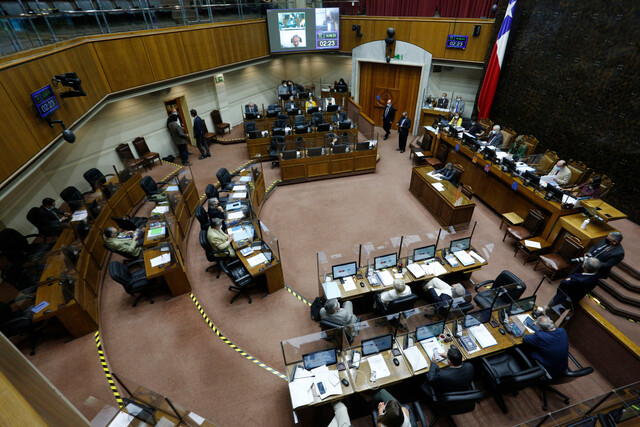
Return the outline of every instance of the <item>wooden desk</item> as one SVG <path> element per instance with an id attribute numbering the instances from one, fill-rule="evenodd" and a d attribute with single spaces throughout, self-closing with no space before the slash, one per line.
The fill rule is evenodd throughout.
<path id="1" fill-rule="evenodd" d="M 316 392 L 315 387 L 313 387 L 314 402 L 304 406 L 305 407 L 312 407 L 322 405 L 340 400 L 354 393 L 354 389 L 346 369 L 338 372 L 340 380 L 345 379 L 349 382 L 349 386 L 345 386 L 342 382 L 340 382 L 342 393 L 338 395 L 332 395 L 325 398 L 324 400 L 320 398 Z M 302 365 L 302 362 L 297 362 L 286 366 L 286 374 L 288 378 L 290 378 L 294 365 Z M 328 367 L 330 371 L 336 371 L 338 370 L 336 365 L 332 365 Z M 343 360 L 341 356 L 337 358 L 338 362 L 342 362 Z M 344 362 L 346 367 L 348 365 Z"/>
<path id="2" fill-rule="evenodd" d="M 473 359 L 503 351 L 514 346 L 513 341 L 509 338 L 508 333 L 503 335 L 497 330 L 502 326 L 494 327 L 485 322 L 485 326 L 497 342 L 497 345 L 490 346 L 482 349 L 473 336 L 479 350 L 472 353 L 468 353 L 458 338 L 453 338 L 458 348 L 466 359 Z M 447 328 L 451 334 L 453 322 L 447 322 Z M 467 328 L 463 327 L 463 336 L 470 335 L 470 334 Z"/>
<path id="3" fill-rule="evenodd" d="M 150 229 L 149 227 L 151 223 L 159 221 L 151 220 L 147 222 L 143 231 L 144 235 L 143 247 L 146 249 L 149 248 L 154 247 L 161 243 L 166 241 L 168 238 L 168 232 L 166 228 L 167 226 L 166 222 L 162 221 L 161 223 L 165 228 L 164 234 L 155 237 L 149 238 L 148 234 Z"/>
<path id="4" fill-rule="evenodd" d="M 143 252 L 144 262 L 147 279 L 151 279 L 159 277 L 164 277 L 170 291 L 173 296 L 177 296 L 191 291 L 190 283 L 185 271 L 176 256 L 175 252 L 170 253 L 172 258 L 169 264 L 162 266 L 151 267 L 150 260 L 167 252 L 162 252 L 158 246 L 157 248 L 148 249 Z"/>
<path id="5" fill-rule="evenodd" d="M 348 367 L 346 363 L 350 383 L 354 388 L 356 392 L 360 392 L 369 390 L 375 387 L 382 387 L 397 383 L 413 375 L 410 365 L 402 353 L 398 356 L 395 356 L 400 363 L 399 366 L 395 366 L 392 360 L 394 357 L 391 350 L 380 353 L 384 359 L 391 375 L 386 377 L 377 379 L 374 383 L 370 381 L 371 370 L 367 359 L 377 355 L 362 357 L 360 364 L 358 369 Z M 350 354 L 352 349 L 358 351 L 362 354 L 362 350 L 361 345 L 344 351 L 343 354 Z"/>
<path id="6" fill-rule="evenodd" d="M 375 172 L 376 168 L 377 150 L 377 145 L 374 149 L 361 151 L 351 151 L 346 153 L 334 154 L 330 154 L 314 157 L 306 157 L 303 155 L 297 159 L 287 160 L 280 159 L 280 164 L 281 178 L 283 182 L 292 181 L 303 181 L 312 179 L 354 175 L 358 174 Z"/>
<path id="7" fill-rule="evenodd" d="M 596 208 L 599 216 L 602 222 L 607 223 L 615 220 L 627 218 L 627 215 L 608 204 L 602 200 L 598 199 L 590 199 L 581 201 L 581 203 L 583 206 Z"/>
<path id="8" fill-rule="evenodd" d="M 443 226 L 466 224 L 470 222 L 476 204 L 471 201 L 454 186 L 449 182 L 443 179 L 440 181 L 426 174 L 434 169 L 429 166 L 422 166 L 412 168 L 411 180 L 409 188 L 411 192 L 432 214 Z M 439 182 L 444 186 L 445 191 L 439 191 L 432 185 Z"/>
<path id="9" fill-rule="evenodd" d="M 441 111 L 435 110 L 431 108 L 422 108 L 422 114 L 420 126 L 431 126 L 436 119 L 441 115 L 448 118 L 450 113 L 447 111 Z"/>
<path id="10" fill-rule="evenodd" d="M 284 288 L 284 281 L 281 262 L 272 247 L 272 259 L 270 263 L 266 264 L 261 264 L 251 267 L 248 262 L 247 259 L 259 254 L 262 251 L 255 251 L 247 257 L 243 256 L 234 244 L 234 248 L 237 256 L 240 260 L 245 268 L 251 275 L 254 278 L 264 275 L 267 283 L 267 289 L 269 293 L 271 293 Z"/>
<path id="11" fill-rule="evenodd" d="M 562 237 L 563 232 L 568 232 L 577 237 L 583 246 L 587 249 L 594 245 L 598 241 L 605 237 L 611 232 L 618 230 L 608 224 L 596 219 L 592 219 L 584 231 L 580 228 L 583 222 L 587 217 L 583 214 L 578 214 L 568 215 L 560 218 L 558 226 L 553 231 L 550 236 L 550 241 L 555 241 L 558 236 Z"/>

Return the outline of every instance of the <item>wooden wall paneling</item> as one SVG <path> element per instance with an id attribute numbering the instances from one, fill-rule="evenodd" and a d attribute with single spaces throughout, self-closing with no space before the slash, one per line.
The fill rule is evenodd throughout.
<path id="1" fill-rule="evenodd" d="M 142 39 L 149 63 L 153 72 L 154 80 L 159 81 L 191 73 L 190 72 L 189 64 L 186 57 L 181 37 L 179 33 L 170 33 L 166 34 L 159 34 L 143 37 Z"/>
<path id="2" fill-rule="evenodd" d="M 241 33 L 241 39 L 243 43 L 245 51 L 245 60 L 256 58 L 269 55 L 270 51 L 268 43 L 268 38 L 267 27 L 265 23 L 254 23 L 238 26 Z"/>
<path id="3" fill-rule="evenodd" d="M 2 152 L 2 156 L 0 156 L 0 181 L 4 180 L 38 152 L 41 148 L 30 131 L 28 124 L 24 121 L 15 105 L 5 90 L 4 87 L 0 86 L 0 105 L 4 106 L 3 112 L 4 118 L 0 122 L 0 144 Z"/>
<path id="4" fill-rule="evenodd" d="M 459 49 L 445 49 L 444 56 L 447 59 L 484 62 L 488 45 L 491 39 L 492 25 L 486 24 L 479 24 L 476 22 L 456 22 L 450 24 L 449 30 L 449 34 L 456 35 L 468 36 L 467 47 L 465 50 Z M 473 36 L 473 29 L 475 25 L 481 25 L 480 35 L 476 37 Z"/>
<path id="5" fill-rule="evenodd" d="M 220 61 L 220 65 L 225 65 L 243 60 L 245 56 L 244 44 L 241 39 L 242 33 L 238 26 L 222 26 L 224 27 L 214 28 L 213 30 L 214 46 L 210 47 L 217 50 Z"/>
<path id="6" fill-rule="evenodd" d="M 185 53 L 189 66 L 190 72 L 196 72 L 208 69 L 214 68 L 220 65 L 220 61 L 213 35 L 215 31 L 211 28 L 191 31 L 184 31 L 180 33 Z"/>
<path id="7" fill-rule="evenodd" d="M 437 22 L 429 21 L 427 22 L 415 21 L 410 23 L 410 39 L 408 41 L 426 50 L 432 54 L 434 58 L 443 58 L 445 55 L 445 50 L 446 38 L 449 27 L 449 22 Z"/>
<path id="8" fill-rule="evenodd" d="M 118 91 L 143 85 L 154 81 L 153 72 L 146 53 L 143 42 L 140 37 L 135 37 L 95 42 L 94 46 L 112 91 Z"/>
<path id="9" fill-rule="evenodd" d="M 84 44 L 69 49 L 65 51 L 71 66 L 71 71 L 76 72 L 81 80 L 83 89 L 87 92 L 87 96 L 73 99 L 81 101 L 85 107 L 85 111 L 91 108 L 99 102 L 106 95 L 111 91 L 110 87 L 93 44 Z"/>
<path id="10" fill-rule="evenodd" d="M 29 94 L 50 83 L 52 75 L 47 75 L 37 61 L 32 61 L 0 71 L 0 81 L 21 117 L 30 131 L 39 147 L 42 148 L 62 132 L 60 126 L 52 128 L 43 120 L 39 116 L 31 98 Z M 61 117 L 59 112 L 51 114 L 54 119 Z M 22 134 L 17 134 L 18 138 Z"/>

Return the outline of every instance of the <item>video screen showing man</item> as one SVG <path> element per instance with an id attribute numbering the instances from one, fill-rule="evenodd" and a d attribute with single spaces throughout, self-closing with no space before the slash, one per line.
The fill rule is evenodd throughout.
<path id="1" fill-rule="evenodd" d="M 278 13 L 278 23 L 280 31 L 280 42 L 281 48 L 304 48 L 307 46 L 305 29 L 306 27 L 305 12 L 286 12 L 284 13 Z"/>
<path id="2" fill-rule="evenodd" d="M 338 24 L 339 8 L 317 8 L 315 12 L 316 12 L 316 31 L 338 31 Z"/>

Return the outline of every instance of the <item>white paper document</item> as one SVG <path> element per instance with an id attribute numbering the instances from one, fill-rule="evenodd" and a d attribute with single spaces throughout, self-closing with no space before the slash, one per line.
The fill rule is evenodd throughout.
<path id="1" fill-rule="evenodd" d="M 81 221 L 87 218 L 88 214 L 87 210 L 85 209 L 81 210 L 79 210 L 74 213 L 72 217 L 71 222 L 74 222 Z"/>
<path id="2" fill-rule="evenodd" d="M 323 399 L 329 396 L 343 393 L 342 392 L 338 371 L 330 370 L 325 364 L 309 371 L 314 375 L 314 384 L 319 397 Z M 317 383 L 321 383 L 326 393 L 321 393 Z"/>
<path id="3" fill-rule="evenodd" d="M 429 357 L 431 359 L 433 355 L 434 349 L 440 354 L 446 353 L 444 349 L 436 337 L 433 337 L 428 339 L 420 341 L 420 343 L 423 348 L 425 352 Z"/>
<path id="4" fill-rule="evenodd" d="M 242 199 L 247 197 L 247 193 L 245 192 L 238 192 L 234 193 L 231 193 L 231 198 L 234 199 Z"/>
<path id="5" fill-rule="evenodd" d="M 425 275 L 425 272 L 422 267 L 418 264 L 414 263 L 407 265 L 407 268 L 413 275 L 416 279 L 421 277 Z"/>
<path id="6" fill-rule="evenodd" d="M 552 182 L 554 182 L 555 175 L 548 176 L 546 175 L 540 177 L 540 183 L 544 183 L 546 184 Z"/>
<path id="7" fill-rule="evenodd" d="M 266 257 L 263 253 L 259 253 L 259 254 L 247 259 L 247 263 L 248 263 L 250 267 L 254 267 L 260 264 L 265 263 L 268 261 Z"/>
<path id="8" fill-rule="evenodd" d="M 289 383 L 289 388 L 292 405 L 293 409 L 310 404 L 314 402 L 314 398 L 312 390 L 313 382 L 313 378 L 299 378 L 301 379 L 296 379 L 292 382 Z"/>
<path id="9" fill-rule="evenodd" d="M 380 281 L 385 287 L 390 286 L 392 285 L 394 280 L 392 275 L 390 271 L 387 270 L 377 271 L 376 275 Z"/>
<path id="10" fill-rule="evenodd" d="M 152 210 L 152 214 L 161 214 L 165 213 L 169 211 L 169 206 L 157 206 Z"/>
<path id="11" fill-rule="evenodd" d="M 165 190 L 167 192 L 175 192 L 179 191 L 179 187 L 176 185 L 170 185 L 172 186 L 168 186 Z"/>
<path id="12" fill-rule="evenodd" d="M 444 267 L 443 265 L 438 262 L 431 262 L 433 263 L 425 264 L 424 263 L 423 268 L 426 274 L 429 275 L 437 276 L 442 275 L 447 273 L 447 271 Z"/>
<path id="13" fill-rule="evenodd" d="M 252 178 L 251 177 L 250 175 L 246 175 L 239 178 L 238 181 L 239 182 L 243 183 L 250 182 Z"/>
<path id="14" fill-rule="evenodd" d="M 426 368 L 429 366 L 427 360 L 416 346 L 412 346 L 404 350 L 404 354 L 411 365 L 414 372 L 416 372 Z"/>
<path id="15" fill-rule="evenodd" d="M 356 285 L 352 277 L 351 276 L 343 278 L 343 283 L 344 281 L 343 287 L 345 291 L 351 291 L 356 290 Z"/>
<path id="16" fill-rule="evenodd" d="M 246 192 L 247 190 L 247 189 L 246 185 L 234 185 L 233 189 L 232 187 L 232 192 Z"/>
<path id="17" fill-rule="evenodd" d="M 424 157 L 424 154 L 422 152 L 418 151 L 414 153 L 415 156 L 420 157 Z"/>
<path id="18" fill-rule="evenodd" d="M 525 321 L 527 318 L 531 318 L 533 320 L 529 314 L 520 314 L 522 315 L 517 315 L 517 317 L 523 325 L 527 330 L 528 332 L 532 334 L 536 332 L 535 331 L 527 326 L 526 327 Z"/>
<path id="19" fill-rule="evenodd" d="M 323 282 L 323 288 L 327 299 L 339 298 L 342 296 L 337 281 L 330 281 L 328 282 Z"/>
<path id="20" fill-rule="evenodd" d="M 463 266 L 467 266 L 475 264 L 474 258 L 469 255 L 466 251 L 455 251 L 454 254 L 462 264 Z"/>
<path id="21" fill-rule="evenodd" d="M 151 259 L 150 261 L 151 267 L 155 267 L 159 265 L 169 263 L 171 260 L 171 254 L 167 253 L 160 256 Z"/>
<path id="22" fill-rule="evenodd" d="M 445 188 L 442 183 L 434 183 L 433 186 L 437 191 L 441 192 L 445 191 Z"/>
<path id="23" fill-rule="evenodd" d="M 228 221 L 229 220 L 233 220 L 242 218 L 244 215 L 242 211 L 241 210 L 239 211 L 230 212 L 227 216 Z"/>
<path id="24" fill-rule="evenodd" d="M 128 427 L 131 422 L 133 421 L 134 417 L 134 416 L 124 412 L 119 412 L 116 416 L 109 424 L 110 427 Z"/>
<path id="25" fill-rule="evenodd" d="M 375 371 L 376 375 L 376 379 L 384 378 L 385 377 L 390 376 L 390 372 L 382 354 L 376 354 L 378 355 L 371 356 L 367 358 L 371 371 Z"/>
<path id="26" fill-rule="evenodd" d="M 471 250 L 470 249 L 469 254 L 479 262 L 481 263 L 485 263 L 486 261 L 485 259 L 478 255 L 475 251 Z"/>
<path id="27" fill-rule="evenodd" d="M 199 425 L 203 425 L 202 424 L 205 420 L 204 418 L 192 412 L 190 412 L 189 415 L 190 418 Z"/>
<path id="28" fill-rule="evenodd" d="M 525 238 L 524 243 L 527 247 L 529 247 L 539 249 L 541 248 L 541 244 L 538 242 L 530 240 L 526 240 Z"/>
<path id="29" fill-rule="evenodd" d="M 481 324 L 468 328 L 469 331 L 473 336 L 481 347 L 484 348 L 492 346 L 497 345 L 497 341 L 495 339 L 491 334 L 484 324 Z"/>

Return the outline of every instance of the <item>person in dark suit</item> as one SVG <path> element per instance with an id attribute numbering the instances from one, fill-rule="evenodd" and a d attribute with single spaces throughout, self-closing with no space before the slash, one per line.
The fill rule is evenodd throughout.
<path id="1" fill-rule="evenodd" d="M 385 132 L 384 140 L 387 140 L 390 133 L 391 126 L 393 122 L 395 115 L 395 110 L 392 104 L 391 99 L 389 99 L 383 113 L 383 128 Z"/>
<path id="2" fill-rule="evenodd" d="M 205 140 L 205 134 L 204 123 L 203 119 L 198 116 L 196 109 L 191 109 L 190 112 L 191 115 L 194 119 L 193 123 L 193 127 L 194 135 L 196 139 L 197 146 L 201 153 L 199 159 L 203 159 L 211 156 L 208 144 Z"/>
<path id="3" fill-rule="evenodd" d="M 187 146 L 187 135 L 182 128 L 178 122 L 178 115 L 170 115 L 169 118 L 168 127 L 172 140 L 176 145 L 180 153 L 181 159 L 183 165 L 189 165 L 188 156 L 189 154 Z"/>
<path id="4" fill-rule="evenodd" d="M 583 272 L 579 273 L 573 273 L 569 276 L 560 282 L 557 292 L 547 306 L 553 307 L 559 304 L 563 304 L 567 298 L 575 305 L 581 299 L 598 285 L 599 279 L 597 272 L 601 264 L 597 258 L 593 257 L 586 257 L 582 264 Z"/>
<path id="5" fill-rule="evenodd" d="M 498 125 L 494 125 L 492 130 L 486 139 L 487 145 L 496 147 L 500 147 L 502 145 L 503 141 L 503 137 L 500 126 Z"/>
<path id="6" fill-rule="evenodd" d="M 547 316 L 538 316 L 536 323 L 540 330 L 534 334 L 525 335 L 523 338 L 524 350 L 528 355 L 542 364 L 542 365 L 552 377 L 563 374 L 568 368 L 568 360 L 569 346 L 567 332 L 562 328 L 557 328 L 552 320 Z"/>
<path id="7" fill-rule="evenodd" d="M 585 257 L 594 257 L 600 261 L 600 268 L 598 271 L 598 277 L 604 279 L 608 278 L 611 268 L 624 259 L 624 250 L 621 243 L 623 237 L 621 232 L 610 232 L 606 238 L 591 248 L 585 255 Z M 579 273 L 583 271 L 582 264 L 574 270 L 574 273 Z"/>
<path id="8" fill-rule="evenodd" d="M 452 163 L 447 163 L 444 168 L 442 168 L 434 172 L 441 175 L 443 179 L 453 183 L 453 181 L 457 173 L 457 171 L 453 165 Z"/>
<path id="9" fill-rule="evenodd" d="M 472 117 L 471 120 L 471 125 L 468 130 L 468 131 L 471 135 L 476 136 L 485 132 L 485 128 L 478 122 L 477 121 L 477 117 Z"/>
<path id="10" fill-rule="evenodd" d="M 66 213 L 55 207 L 55 200 L 47 197 L 42 200 L 42 204 L 38 209 L 38 223 L 45 229 L 51 230 L 52 234 L 59 234 L 63 226 L 63 222 L 70 220 L 70 214 Z"/>
<path id="11" fill-rule="evenodd" d="M 442 108 L 446 109 L 447 108 L 449 104 L 449 100 L 446 93 L 443 93 L 442 97 L 438 99 L 436 104 L 436 108 Z"/>
<path id="12" fill-rule="evenodd" d="M 411 119 L 407 115 L 406 110 L 402 115 L 402 116 L 398 123 L 399 143 L 399 148 L 396 150 L 405 153 L 405 149 L 408 135 L 411 124 Z"/>
<path id="13" fill-rule="evenodd" d="M 452 345 L 449 349 L 446 356 L 449 362 L 449 367 L 441 371 L 431 355 L 432 361 L 430 368 L 426 375 L 427 383 L 430 387 L 428 394 L 432 392 L 436 394 L 451 392 L 464 391 L 470 389 L 474 374 L 474 366 L 470 363 L 463 363 L 462 359 L 462 355 L 459 349 Z"/>

